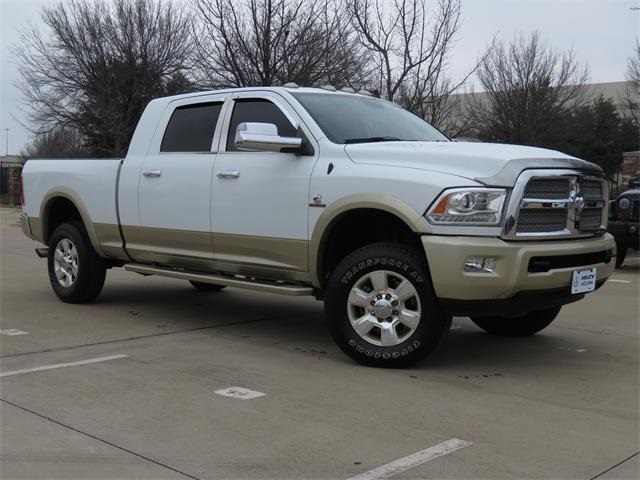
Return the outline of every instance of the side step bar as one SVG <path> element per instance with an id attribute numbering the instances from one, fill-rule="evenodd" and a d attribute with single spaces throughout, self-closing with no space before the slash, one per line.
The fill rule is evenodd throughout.
<path id="1" fill-rule="evenodd" d="M 139 264 L 127 264 L 123 266 L 125 270 L 145 275 L 155 275 L 190 281 L 200 282 L 254 290 L 270 293 L 274 293 L 295 296 L 303 296 L 312 295 L 313 291 L 312 287 L 303 286 L 278 282 L 271 282 L 249 278 L 209 274 L 176 269 Z"/>

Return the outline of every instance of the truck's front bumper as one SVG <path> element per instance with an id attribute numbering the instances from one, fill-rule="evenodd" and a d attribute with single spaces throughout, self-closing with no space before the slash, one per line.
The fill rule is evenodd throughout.
<path id="1" fill-rule="evenodd" d="M 531 242 L 527 241 L 507 242 L 497 238 L 424 235 L 421 240 L 427 257 L 436 295 L 445 309 L 456 315 L 515 313 L 565 304 L 580 299 L 583 295 L 571 295 L 571 284 L 573 272 L 582 267 L 595 267 L 599 287 L 614 271 L 615 241 L 610 234 L 598 238 Z M 490 273 L 465 272 L 465 263 L 468 257 L 495 259 L 495 268 Z"/>

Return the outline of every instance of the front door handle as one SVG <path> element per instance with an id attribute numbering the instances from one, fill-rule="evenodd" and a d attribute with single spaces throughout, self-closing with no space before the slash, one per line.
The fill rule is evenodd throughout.
<path id="1" fill-rule="evenodd" d="M 161 170 L 143 170 L 142 174 L 146 177 L 160 177 L 162 173 Z"/>
<path id="2" fill-rule="evenodd" d="M 227 171 L 217 171 L 216 175 L 220 178 L 225 179 L 230 179 L 239 178 L 240 174 L 240 171 L 234 170 L 231 170 Z"/>

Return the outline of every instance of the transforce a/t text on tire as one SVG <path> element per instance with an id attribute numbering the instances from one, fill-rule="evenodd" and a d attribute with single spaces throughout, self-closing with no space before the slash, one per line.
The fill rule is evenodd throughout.
<path id="1" fill-rule="evenodd" d="M 334 270 L 328 282 L 325 299 L 325 315 L 330 333 L 340 348 L 349 356 L 362 364 L 378 367 L 405 367 L 425 357 L 440 343 L 450 328 L 451 318 L 440 307 L 436 299 L 424 258 L 412 249 L 397 244 L 375 244 L 360 249 L 347 256 Z"/>

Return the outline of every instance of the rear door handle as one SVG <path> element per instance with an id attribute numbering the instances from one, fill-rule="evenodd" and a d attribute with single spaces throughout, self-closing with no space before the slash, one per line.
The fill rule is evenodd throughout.
<path id="1" fill-rule="evenodd" d="M 161 170 L 143 170 L 142 174 L 146 177 L 160 177 L 162 173 Z"/>
<path id="2" fill-rule="evenodd" d="M 240 174 L 240 171 L 234 170 L 231 170 L 227 171 L 217 171 L 216 175 L 220 178 L 225 179 L 230 179 L 239 178 Z"/>

